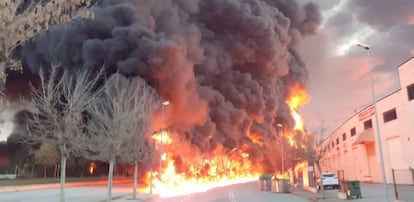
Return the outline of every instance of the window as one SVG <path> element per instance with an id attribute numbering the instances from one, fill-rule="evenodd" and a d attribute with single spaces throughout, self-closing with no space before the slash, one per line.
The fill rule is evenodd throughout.
<path id="1" fill-rule="evenodd" d="M 393 109 L 383 113 L 383 115 L 384 123 L 397 119 L 396 109 L 395 108 Z"/>
<path id="2" fill-rule="evenodd" d="M 336 143 L 338 146 L 339 142 L 339 136 L 336 140 Z"/>
<path id="3" fill-rule="evenodd" d="M 350 131 L 351 137 L 355 135 L 356 135 L 356 129 L 354 126 Z"/>
<path id="4" fill-rule="evenodd" d="M 329 178 L 333 178 L 336 176 L 333 174 L 323 174 L 322 173 L 323 177 Z"/>
<path id="5" fill-rule="evenodd" d="M 333 141 L 331 142 L 332 148 L 334 148 L 334 142 Z"/>
<path id="6" fill-rule="evenodd" d="M 346 139 L 346 133 L 343 133 L 342 136 L 343 141 L 347 140 Z"/>
<path id="7" fill-rule="evenodd" d="M 366 130 L 372 128 L 372 120 L 370 119 L 364 122 L 364 129 Z"/>
<path id="8" fill-rule="evenodd" d="M 413 100 L 414 98 L 414 83 L 408 86 L 407 87 L 408 100 Z"/>

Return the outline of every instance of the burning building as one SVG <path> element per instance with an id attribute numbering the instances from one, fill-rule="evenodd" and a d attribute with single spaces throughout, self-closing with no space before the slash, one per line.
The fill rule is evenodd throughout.
<path id="1" fill-rule="evenodd" d="M 165 161 L 159 162 L 164 170 L 161 179 L 167 176 L 170 171 L 179 176 L 183 173 L 192 173 L 192 177 L 203 175 L 212 178 L 251 176 L 256 173 L 280 171 L 280 164 L 276 130 L 278 124 L 283 124 L 284 131 L 293 131 L 301 127 L 295 120 L 296 109 L 302 104 L 294 96 L 301 95 L 304 99 L 305 86 L 308 75 L 305 65 L 298 53 L 302 37 L 315 33 L 322 19 L 317 6 L 313 4 L 301 5 L 295 1 L 253 0 L 155 0 L 101 0 L 93 7 L 94 19 L 76 19 L 66 25 L 58 26 L 19 50 L 22 59 L 24 75 L 37 73 L 41 66 L 47 67 L 54 62 L 60 63 L 62 68 L 69 70 L 76 68 L 106 68 L 108 74 L 118 72 L 128 77 L 142 77 L 150 85 L 154 87 L 163 99 L 171 101 L 165 108 L 165 124 L 161 123 L 161 111 L 152 115 L 153 131 L 168 129 L 171 140 L 170 144 L 165 144 Z M 293 144 L 293 135 L 287 135 L 288 140 Z"/>

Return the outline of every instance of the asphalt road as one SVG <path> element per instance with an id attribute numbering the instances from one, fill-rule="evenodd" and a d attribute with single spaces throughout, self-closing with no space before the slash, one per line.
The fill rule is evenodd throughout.
<path id="1" fill-rule="evenodd" d="M 265 202 L 269 201 L 292 202 L 306 202 L 308 201 L 298 197 L 290 194 L 259 191 L 258 186 L 256 182 L 247 183 L 234 185 L 213 189 L 206 192 L 176 197 L 166 198 L 154 197 L 146 201 L 155 202 L 249 202 L 256 201 Z"/>
<path id="2" fill-rule="evenodd" d="M 325 197 L 320 193 L 314 193 L 303 191 L 300 188 L 292 189 L 292 193 L 287 194 L 258 191 L 257 182 L 253 182 L 212 189 L 206 192 L 187 195 L 183 196 L 167 198 L 163 198 L 148 195 L 145 190 L 139 190 L 138 200 L 131 200 L 132 184 L 115 184 L 112 191 L 113 202 L 135 202 L 139 201 L 152 202 L 245 202 L 258 201 L 262 202 L 271 201 L 289 202 L 324 201 L 330 202 L 343 201 L 338 199 L 338 190 L 326 190 Z M 0 202 L 40 202 L 59 201 L 59 190 L 58 186 L 46 187 L 40 186 L 36 189 L 31 188 L 29 189 L 21 189 L 14 191 L 5 191 L 0 188 Z M 94 186 L 66 187 L 66 202 L 96 202 L 105 201 L 107 194 L 107 189 L 106 185 L 92 185 Z M 371 184 L 361 183 L 362 199 L 357 199 L 358 201 L 375 202 L 385 202 L 383 188 L 383 184 Z M 399 186 L 399 201 L 411 202 L 414 201 L 414 195 L 413 186 L 404 185 Z M 394 201 L 394 191 L 392 185 L 388 185 L 388 190 L 391 201 Z"/>
<path id="3" fill-rule="evenodd" d="M 245 202 L 258 201 L 263 202 L 270 201 L 293 202 L 305 202 L 307 201 L 291 194 L 278 193 L 259 191 L 258 188 L 257 182 L 240 184 L 217 188 L 201 193 L 196 193 L 177 197 L 163 198 L 146 194 L 144 190 L 139 190 L 138 200 L 131 200 L 132 184 L 117 184 L 113 186 L 112 195 L 113 201 L 120 202 L 128 201 L 129 202 L 143 201 L 158 202 Z M 59 188 L 55 187 L 45 188 L 47 187 L 39 187 L 39 189 L 35 189 L 6 192 L 0 192 L 0 202 L 38 202 L 59 201 Z M 66 202 L 94 202 L 105 201 L 107 194 L 107 189 L 106 185 L 96 185 L 92 186 L 72 187 L 65 187 L 65 196 Z"/>

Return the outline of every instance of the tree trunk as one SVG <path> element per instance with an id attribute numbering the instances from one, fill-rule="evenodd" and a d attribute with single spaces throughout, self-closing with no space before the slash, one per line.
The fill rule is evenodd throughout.
<path id="1" fill-rule="evenodd" d="M 54 166 L 54 177 L 56 178 L 58 175 L 57 176 L 58 172 L 58 166 L 56 163 Z"/>
<path id="2" fill-rule="evenodd" d="M 31 168 L 31 177 L 34 177 L 34 173 L 35 165 L 33 164 Z M 36 177 L 37 177 L 37 176 L 36 175 Z"/>
<path id="3" fill-rule="evenodd" d="M 14 173 L 16 176 L 17 178 L 18 174 L 18 165 L 16 164 L 15 168 Z"/>
<path id="4" fill-rule="evenodd" d="M 113 174 L 114 168 L 114 164 L 115 160 L 113 159 L 109 161 L 109 165 L 108 180 L 108 191 L 107 202 L 110 202 L 111 200 L 112 183 Z"/>
<path id="5" fill-rule="evenodd" d="M 319 161 L 314 162 L 316 163 L 318 171 L 320 176 L 319 177 L 320 181 L 320 185 L 319 185 L 322 192 L 322 199 L 325 199 L 325 194 L 323 182 L 322 178 L 322 174 L 320 165 Z"/>
<path id="6" fill-rule="evenodd" d="M 136 199 L 137 191 L 137 186 L 138 170 L 138 161 L 135 161 L 134 164 L 134 174 L 133 189 L 133 197 L 134 201 Z"/>
<path id="7" fill-rule="evenodd" d="M 43 165 L 43 178 L 46 178 L 47 176 L 47 166 L 45 165 Z"/>
<path id="8" fill-rule="evenodd" d="M 57 172 L 56 176 L 59 177 L 60 176 L 61 168 L 61 164 L 57 164 Z"/>
<path id="9" fill-rule="evenodd" d="M 64 188 L 65 182 L 66 166 L 66 157 L 65 155 L 61 155 L 61 159 L 60 176 L 60 202 L 64 202 L 65 200 Z"/>

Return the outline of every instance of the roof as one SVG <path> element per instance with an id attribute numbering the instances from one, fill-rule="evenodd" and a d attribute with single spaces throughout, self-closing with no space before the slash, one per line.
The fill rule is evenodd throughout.
<path id="1" fill-rule="evenodd" d="M 371 129 L 368 129 L 359 134 L 358 138 L 355 141 L 352 145 L 361 144 L 363 144 L 373 142 L 375 141 L 374 132 L 373 128 L 369 128 Z"/>
<path id="2" fill-rule="evenodd" d="M 414 59 L 414 56 L 411 57 L 399 65 L 398 65 L 397 69 L 398 68 L 402 66 L 406 63 L 413 59 Z"/>

